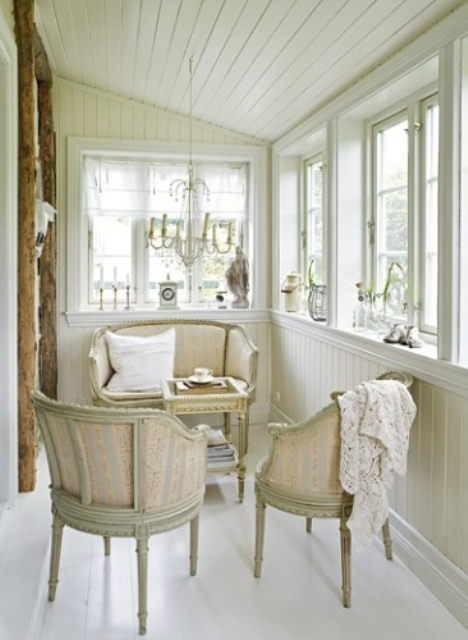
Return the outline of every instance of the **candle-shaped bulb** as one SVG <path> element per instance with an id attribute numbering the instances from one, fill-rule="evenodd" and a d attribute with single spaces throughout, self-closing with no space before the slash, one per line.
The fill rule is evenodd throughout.
<path id="1" fill-rule="evenodd" d="M 130 277 L 128 272 L 126 275 L 126 286 L 129 287 L 130 285 Z"/>
<path id="2" fill-rule="evenodd" d="M 104 284 L 104 280 L 103 267 L 101 264 L 100 271 L 100 289 L 103 289 Z"/>
<path id="3" fill-rule="evenodd" d="M 209 219 L 209 213 L 206 213 L 204 219 L 203 231 L 202 235 L 203 239 L 206 239 L 208 231 Z"/>
<path id="4" fill-rule="evenodd" d="M 114 266 L 114 285 L 117 289 L 117 268 L 118 267 Z"/>

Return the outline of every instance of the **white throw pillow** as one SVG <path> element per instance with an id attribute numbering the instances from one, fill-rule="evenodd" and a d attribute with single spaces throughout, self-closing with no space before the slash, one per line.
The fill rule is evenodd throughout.
<path id="1" fill-rule="evenodd" d="M 171 327 L 168 331 L 152 336 L 137 336 L 121 335 L 106 331 L 106 338 L 109 351 L 109 359 L 115 372 L 107 385 L 107 389 L 114 392 L 133 391 L 146 391 L 159 390 L 161 386 L 161 380 L 172 378 L 173 374 L 175 347 L 175 329 Z"/>

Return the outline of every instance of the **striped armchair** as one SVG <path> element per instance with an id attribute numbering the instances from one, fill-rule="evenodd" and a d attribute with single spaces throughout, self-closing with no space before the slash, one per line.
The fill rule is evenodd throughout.
<path id="1" fill-rule="evenodd" d="M 344 490 L 340 478 L 341 445 L 342 439 L 342 416 L 337 400 L 343 392 L 333 392 L 332 397 L 336 400 L 304 422 L 296 425 L 270 424 L 267 429 L 271 437 L 268 455 L 259 462 L 255 477 L 256 507 L 256 525 L 254 571 L 254 577 L 261 577 L 265 528 L 265 512 L 268 505 L 289 513 L 306 517 L 306 531 L 311 533 L 313 517 L 340 519 L 342 589 L 342 599 L 344 607 L 351 607 L 351 533 L 347 523 L 353 511 L 354 497 Z M 377 384 L 390 383 L 388 389 L 394 384 L 401 384 L 405 395 L 412 382 L 412 376 L 400 372 L 390 371 L 379 377 Z M 386 556 L 388 560 L 392 560 L 392 548 L 388 518 L 384 516 L 382 530 Z"/>
<path id="2" fill-rule="evenodd" d="M 51 478 L 51 494 L 53 519 L 49 587 L 49 600 L 54 601 L 58 580 L 61 543 L 64 524 L 84 532 L 103 536 L 106 556 L 110 553 L 110 538 L 115 537 L 136 537 L 137 548 L 139 607 L 139 634 L 146 633 L 147 609 L 147 567 L 148 539 L 151 535 L 172 529 L 190 522 L 190 574 L 195 575 L 197 570 L 198 520 L 205 489 L 206 461 L 206 434 L 201 430 L 189 430 L 178 419 L 158 410 L 102 408 L 66 405 L 47 398 L 37 391 L 33 396 L 33 403 L 45 446 Z"/>

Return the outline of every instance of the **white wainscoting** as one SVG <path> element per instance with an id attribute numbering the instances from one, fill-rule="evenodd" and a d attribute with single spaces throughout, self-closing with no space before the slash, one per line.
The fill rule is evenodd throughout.
<path id="1" fill-rule="evenodd" d="M 294 422 L 307 418 L 329 402 L 329 395 L 332 390 L 347 389 L 388 369 L 401 369 L 415 376 L 412 391 L 418 411 L 411 433 L 407 475 L 403 478 L 397 477 L 391 496 L 391 504 L 395 514 L 395 537 L 399 552 L 412 569 L 463 624 L 468 625 L 468 372 L 459 367 L 424 356 L 417 351 L 334 330 L 296 315 L 272 312 L 271 333 L 271 378 L 272 416 Z"/>

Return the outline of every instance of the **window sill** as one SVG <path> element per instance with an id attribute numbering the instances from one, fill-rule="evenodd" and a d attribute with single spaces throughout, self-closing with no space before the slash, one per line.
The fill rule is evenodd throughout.
<path id="1" fill-rule="evenodd" d="M 321 322 L 316 322 L 304 314 L 271 311 L 272 322 L 310 338 L 324 342 L 340 350 L 349 352 L 368 359 L 390 369 L 400 369 L 406 371 L 417 378 L 454 393 L 458 393 L 468 398 L 468 372 L 467 368 L 455 363 L 448 362 L 437 358 L 437 345 L 427 343 L 421 348 L 412 348 L 399 344 L 392 344 L 383 342 L 383 337 L 369 334 L 358 333 L 351 329 L 339 329 L 327 326 Z"/>
<path id="2" fill-rule="evenodd" d="M 105 309 L 101 311 L 97 309 L 85 309 L 74 312 L 63 312 L 69 328 L 91 327 L 143 320 L 168 319 L 191 319 L 210 320 L 239 323 L 269 322 L 269 312 L 255 309 L 219 309 L 214 306 L 210 307 L 204 306 L 197 307 L 193 306 L 182 306 L 178 309 L 161 309 L 156 306 L 149 308 L 136 308 L 132 307 L 128 310 L 124 309 Z"/>

